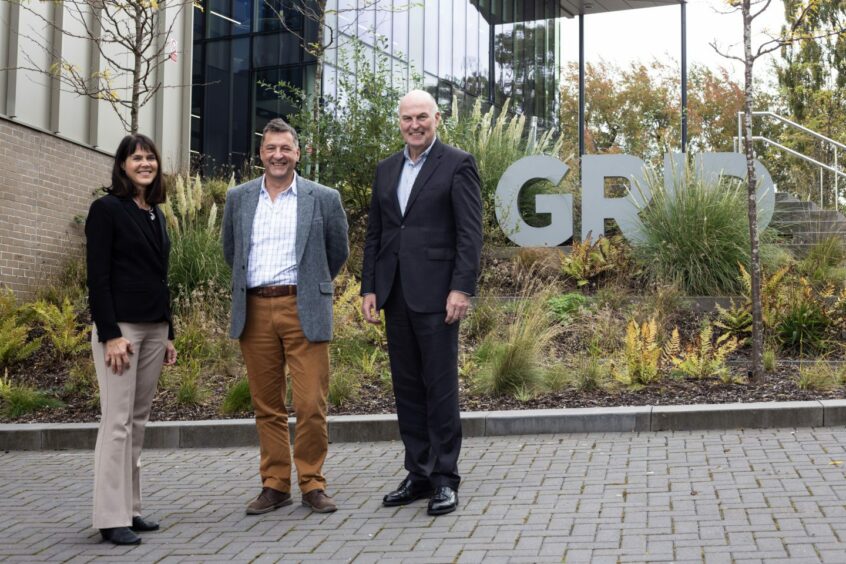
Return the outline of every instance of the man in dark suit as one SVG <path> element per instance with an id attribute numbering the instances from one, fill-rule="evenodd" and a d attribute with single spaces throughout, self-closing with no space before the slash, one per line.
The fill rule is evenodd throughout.
<path id="1" fill-rule="evenodd" d="M 428 514 L 439 515 L 456 510 L 460 477 L 456 468 L 462 439 L 459 408 L 457 363 L 459 323 L 466 315 L 476 287 L 482 243 L 482 213 L 479 175 L 472 155 L 437 141 L 436 132 L 441 117 L 434 99 L 426 91 L 414 90 L 402 97 L 399 107 L 400 128 L 407 147 L 378 164 L 372 191 L 362 273 L 362 311 L 367 322 L 380 323 L 380 310 L 385 308 L 388 345 L 400 432 L 405 448 L 405 467 L 409 473 L 397 489 L 384 496 L 383 506 L 404 505 L 429 496 Z"/>

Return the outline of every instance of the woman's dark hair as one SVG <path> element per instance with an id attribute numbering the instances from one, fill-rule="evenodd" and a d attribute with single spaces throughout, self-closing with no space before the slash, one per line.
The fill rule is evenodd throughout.
<path id="1" fill-rule="evenodd" d="M 156 177 L 145 192 L 145 202 L 150 205 L 164 203 L 166 199 L 166 193 L 162 170 L 160 154 L 153 141 L 148 136 L 136 133 L 125 136 L 120 143 L 115 154 L 112 172 L 111 186 L 104 188 L 106 192 L 119 197 L 134 197 L 137 193 L 137 189 L 129 179 L 121 165 L 138 149 L 151 152 L 155 155 L 158 165 Z"/>

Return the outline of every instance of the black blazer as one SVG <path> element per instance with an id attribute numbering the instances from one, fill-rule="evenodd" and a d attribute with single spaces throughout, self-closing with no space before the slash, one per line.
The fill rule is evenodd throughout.
<path id="1" fill-rule="evenodd" d="M 155 322 L 165 320 L 169 326 L 169 338 L 174 339 L 167 276 L 170 245 L 162 212 L 156 207 L 156 221 L 161 231 L 161 239 L 154 238 L 151 229 L 142 222 L 147 221 L 138 211 L 132 199 L 106 195 L 94 201 L 90 207 L 85 226 L 87 242 L 87 282 L 92 320 L 96 325 L 100 343 L 122 335 L 117 322 Z"/>
<path id="2" fill-rule="evenodd" d="M 404 159 L 402 151 L 378 163 L 373 186 L 365 244 L 362 274 L 362 294 L 375 293 L 378 309 L 382 308 L 390 293 L 398 264 L 401 276 L 403 293 L 409 309 L 422 313 L 445 312 L 447 294 L 454 289 L 470 295 L 475 294 L 482 246 L 482 209 L 479 176 L 473 156 L 436 140 L 413 185 L 404 216 L 400 212 L 397 190 Z"/>

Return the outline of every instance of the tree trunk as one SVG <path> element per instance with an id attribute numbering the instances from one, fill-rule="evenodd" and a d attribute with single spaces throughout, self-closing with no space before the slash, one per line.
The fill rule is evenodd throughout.
<path id="1" fill-rule="evenodd" d="M 751 44 L 751 0 L 742 0 L 742 11 L 743 21 L 745 86 L 744 115 L 744 149 L 747 163 L 748 187 L 748 215 L 751 251 L 750 262 L 752 313 L 752 344 L 751 373 L 753 381 L 760 381 L 763 377 L 762 351 L 763 347 L 763 327 L 761 285 L 761 268 L 759 252 L 759 239 L 757 219 L 757 181 L 754 166 L 752 131 L 753 68 L 754 61 Z"/>
<path id="2" fill-rule="evenodd" d="M 142 54 L 140 50 L 143 40 L 143 29 L 144 7 L 138 3 L 134 5 L 135 13 L 134 21 L 135 27 L 135 39 L 133 53 L 132 92 L 130 106 L 130 134 L 138 133 L 139 121 L 140 85 L 143 78 L 142 73 Z"/>

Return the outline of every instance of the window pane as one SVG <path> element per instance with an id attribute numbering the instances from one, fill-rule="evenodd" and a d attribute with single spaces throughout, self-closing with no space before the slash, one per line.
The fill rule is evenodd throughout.
<path id="1" fill-rule="evenodd" d="M 391 43 L 393 38 L 392 31 L 392 22 L 393 18 L 392 5 L 392 0 L 376 0 L 374 5 L 375 17 L 376 45 L 388 53 L 391 53 Z"/>
<path id="2" fill-rule="evenodd" d="M 453 0 L 440 0 L 439 5 L 439 50 L 438 75 L 442 78 L 447 78 L 453 75 L 452 64 L 452 32 Z"/>
<path id="3" fill-rule="evenodd" d="M 358 0 L 358 11 L 357 36 L 364 42 L 370 45 L 375 45 L 375 29 L 376 25 L 375 16 L 375 10 L 371 0 Z"/>
<path id="4" fill-rule="evenodd" d="M 479 22 L 479 73 L 482 86 L 479 94 L 486 97 L 490 95 L 487 84 L 490 80 L 490 51 L 491 47 L 490 42 L 490 33 L 491 25 L 481 16 Z"/>
<path id="5" fill-rule="evenodd" d="M 438 23 L 439 4 L 438 0 L 426 0 L 425 5 L 424 32 L 424 69 L 426 73 L 430 73 L 434 75 L 438 75 L 438 32 L 439 28 Z"/>
<path id="6" fill-rule="evenodd" d="M 479 76 L 479 35 L 480 31 L 479 24 L 480 16 L 478 11 L 470 4 L 468 8 L 467 35 L 467 41 L 465 65 L 465 89 L 472 94 L 476 94 L 480 91 Z"/>
<path id="7" fill-rule="evenodd" d="M 393 27 L 393 34 L 390 52 L 394 55 L 403 59 L 408 60 L 409 56 L 409 23 L 410 10 L 409 5 L 401 0 L 394 0 Z"/>
<path id="8" fill-rule="evenodd" d="M 467 0 L 453 0 L 453 32 L 452 55 L 452 75 L 453 81 L 461 87 L 464 85 L 465 73 L 465 63 L 466 51 L 465 44 L 467 31 L 466 20 Z"/>
<path id="9" fill-rule="evenodd" d="M 288 33 L 281 33 L 270 35 L 258 35 L 254 36 L 253 63 L 253 67 L 265 67 L 300 63 L 300 58 L 301 50 L 298 38 L 292 34 Z"/>

